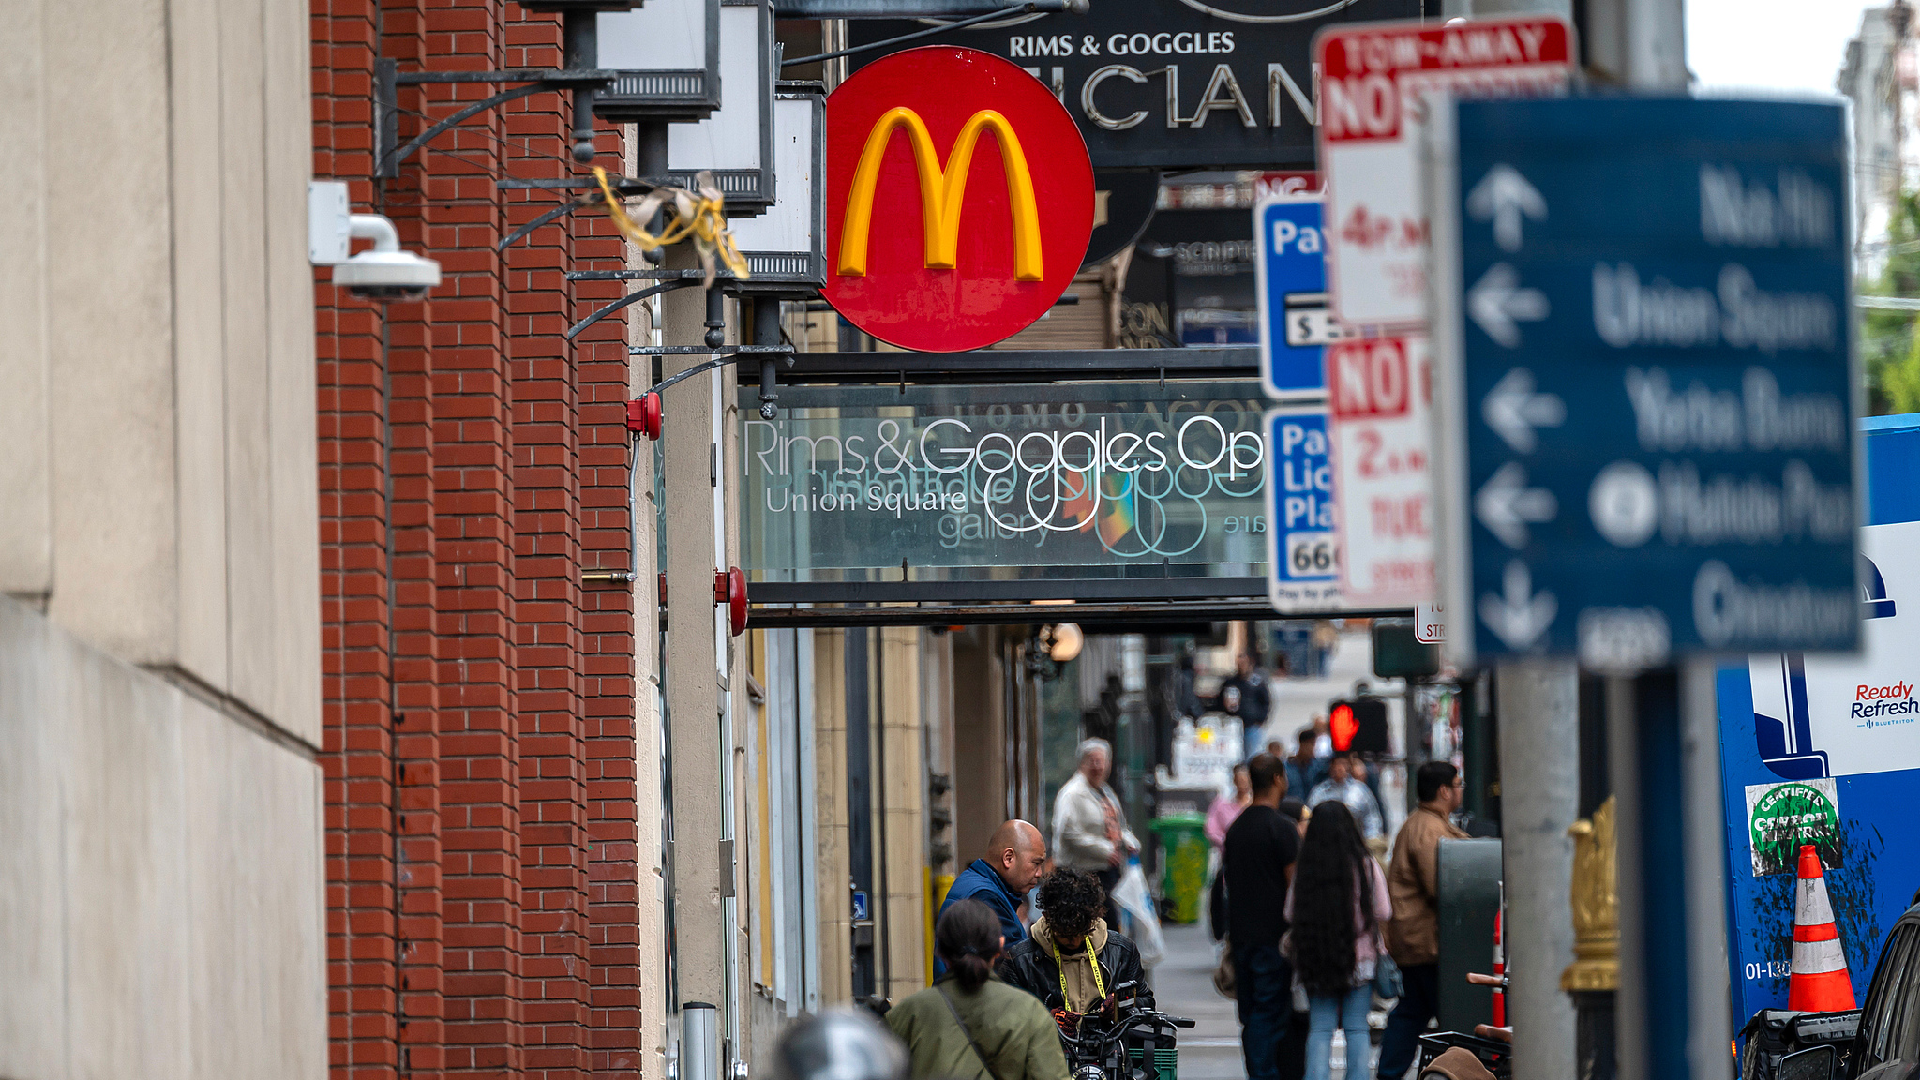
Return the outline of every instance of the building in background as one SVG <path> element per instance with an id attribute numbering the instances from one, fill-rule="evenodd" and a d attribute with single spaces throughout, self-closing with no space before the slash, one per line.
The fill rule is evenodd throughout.
<path id="1" fill-rule="evenodd" d="M 1920 140 L 1913 131 L 1920 118 L 1920 72 L 1916 72 L 1912 5 L 1902 1 L 1863 12 L 1859 34 L 1848 43 L 1845 58 L 1836 83 L 1838 92 L 1852 101 L 1854 179 L 1853 208 L 1857 275 L 1864 281 L 1878 278 L 1888 259 L 1888 230 L 1900 197 L 1920 184 Z"/>

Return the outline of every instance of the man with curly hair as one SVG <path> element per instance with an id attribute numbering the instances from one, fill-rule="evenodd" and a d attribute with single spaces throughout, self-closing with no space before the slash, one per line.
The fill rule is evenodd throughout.
<path id="1" fill-rule="evenodd" d="M 1062 868 L 1049 875 L 1039 886 L 1038 904 L 1044 915 L 1032 925 L 1030 936 L 1007 950 L 996 968 L 1001 980 L 1028 991 L 1051 1006 L 1063 1027 L 1073 1027 L 1083 1015 L 1109 1008 L 1116 988 L 1132 983 L 1141 1006 L 1151 1009 L 1153 998 L 1146 986 L 1138 949 L 1129 939 L 1110 929 L 1102 915 L 1107 899 L 1098 879 L 1084 872 Z"/>

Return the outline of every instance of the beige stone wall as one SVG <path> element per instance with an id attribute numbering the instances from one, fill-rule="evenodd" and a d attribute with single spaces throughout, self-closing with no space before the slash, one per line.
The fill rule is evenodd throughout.
<path id="1" fill-rule="evenodd" d="M 9 61 L 0 79 L 8 104 L 0 131 L 0 324 L 8 328 L 0 359 L 0 483 L 0 589 L 44 609 L 58 625 L 115 656 L 202 684 L 311 746 L 320 743 L 318 551 L 312 279 L 305 252 L 310 119 L 306 6 L 289 0 L 126 0 L 83 4 L 23 0 L 9 5 Z"/>
<path id="2" fill-rule="evenodd" d="M 1006 819 L 1009 805 L 1009 735 L 1005 704 L 1005 681 L 1010 677 L 1000 656 L 1000 628 L 980 625 L 954 634 L 952 648 L 953 806 L 956 867 L 962 868 L 985 853 L 991 833 Z M 1045 832 L 1048 822 L 1034 822 Z"/>
<path id="3" fill-rule="evenodd" d="M 884 887 L 880 932 L 886 934 L 886 982 L 879 991 L 896 1002 L 930 984 L 926 950 L 927 893 L 929 888 L 926 857 L 925 774 L 921 706 L 921 628 L 888 626 L 875 634 L 881 658 L 876 674 L 880 701 L 875 756 L 884 754 L 883 783 L 877 783 L 875 853 L 885 863 L 876 885 Z"/>
<path id="4" fill-rule="evenodd" d="M 305 251 L 310 119 L 306 5 L 292 0 L 20 0 L 7 6 L 9 55 L 0 81 L 0 327 L 0 701 L 0 1045 L 0 1075 L 20 1080 L 78 1076 L 322 1078 L 327 1068 L 320 778 L 320 631 L 313 288 Z"/>
<path id="5" fill-rule="evenodd" d="M 813 682 L 816 743 L 817 870 L 818 950 L 820 969 L 820 999 L 823 1004 L 847 1002 L 852 998 L 850 920 L 846 727 L 845 633 L 837 630 L 814 631 L 814 673 Z"/>
<path id="6" fill-rule="evenodd" d="M 89 1076 L 321 1080 L 327 1065 L 319 768 L 272 729 L 238 724 L 204 700 L 80 641 L 17 600 L 0 597 L 0 896 L 0 955 L 7 958 L 0 984 L 0 1076 L 28 1080 Z"/>

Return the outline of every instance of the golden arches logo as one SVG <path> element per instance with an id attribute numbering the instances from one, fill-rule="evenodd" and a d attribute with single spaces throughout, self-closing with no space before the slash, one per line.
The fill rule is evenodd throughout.
<path id="1" fill-rule="evenodd" d="M 837 274 L 858 277 L 866 275 L 870 225 L 882 158 L 896 129 L 905 129 L 914 158 L 922 199 L 924 267 L 949 270 L 956 266 L 960 218 L 974 149 L 983 131 L 992 133 L 1000 148 L 1011 209 L 1016 280 L 1037 282 L 1045 277 L 1040 226 L 1033 184 L 1025 154 L 1008 119 L 996 110 L 974 112 L 957 136 L 944 169 L 940 164 L 931 135 L 919 115 L 908 107 L 895 107 L 880 117 L 868 135 L 852 180 L 837 261 Z"/>

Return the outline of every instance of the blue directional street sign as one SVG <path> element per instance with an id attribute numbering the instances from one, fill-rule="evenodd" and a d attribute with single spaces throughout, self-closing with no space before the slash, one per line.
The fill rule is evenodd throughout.
<path id="1" fill-rule="evenodd" d="M 1674 652 L 1854 650 L 1862 611 L 1855 562 L 1856 512 L 1844 117 L 1839 105 L 1724 100 L 1562 99 L 1465 102 L 1456 108 L 1456 157 L 1437 174 L 1436 285 L 1454 303 L 1441 305 L 1443 437 L 1453 440 L 1439 496 L 1448 508 L 1448 606 L 1478 657 L 1545 652 L 1577 655 L 1594 667 L 1635 668 L 1666 662 Z"/>
<path id="2" fill-rule="evenodd" d="M 1329 314 L 1326 292 L 1325 239 L 1321 228 L 1322 206 L 1320 194 L 1273 194 L 1255 208 L 1256 278 L 1263 383 L 1268 395 L 1281 400 L 1325 397 L 1326 388 L 1323 361 L 1326 343 L 1339 339 L 1342 330 Z"/>
<path id="3" fill-rule="evenodd" d="M 1268 410 L 1265 421 L 1269 449 L 1267 494 L 1269 597 L 1276 610 L 1285 613 L 1325 612 L 1339 607 L 1337 540 L 1333 506 L 1332 476 L 1327 435 L 1327 413 L 1324 405 L 1291 405 Z"/>

